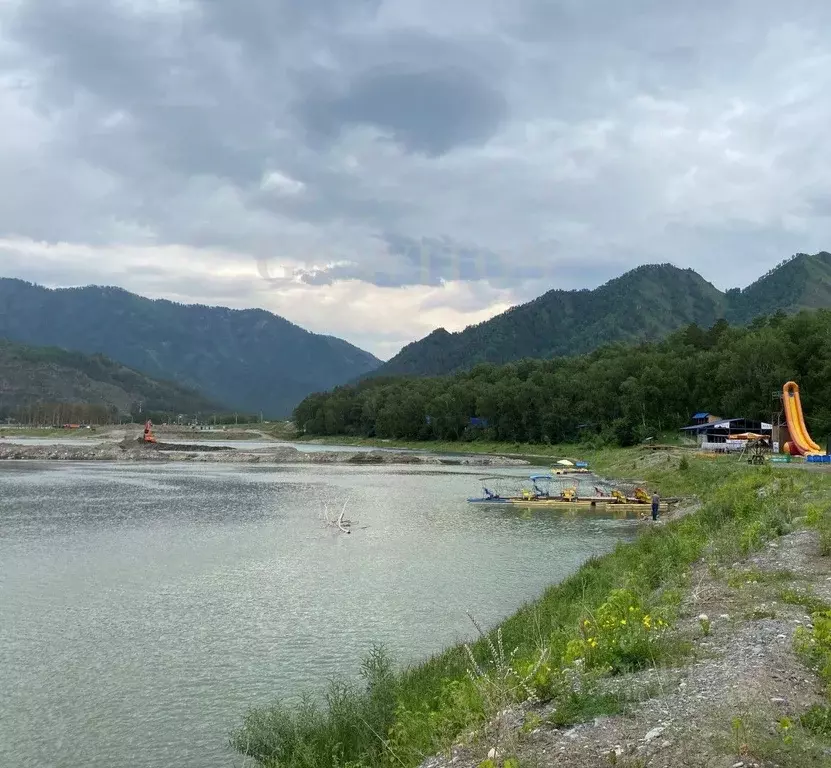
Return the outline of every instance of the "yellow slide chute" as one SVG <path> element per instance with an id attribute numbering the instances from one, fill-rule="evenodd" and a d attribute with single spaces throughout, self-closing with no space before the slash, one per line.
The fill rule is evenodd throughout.
<path id="1" fill-rule="evenodd" d="M 792 381 L 788 381 L 783 388 L 783 401 L 785 417 L 790 435 L 790 446 L 800 455 L 813 455 L 825 453 L 820 446 L 812 440 L 807 430 L 802 409 L 798 385 Z"/>

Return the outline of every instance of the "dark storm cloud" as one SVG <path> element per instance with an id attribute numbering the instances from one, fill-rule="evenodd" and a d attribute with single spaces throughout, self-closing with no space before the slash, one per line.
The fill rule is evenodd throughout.
<path id="1" fill-rule="evenodd" d="M 229 61 L 230 52 L 226 44 L 201 34 L 196 19 L 181 18 L 172 13 L 153 15 L 140 14 L 121 4 L 77 0 L 71 3 L 48 0 L 28 0 L 11 23 L 19 39 L 43 56 L 34 64 L 42 78 L 41 107 L 45 112 L 57 108 L 83 110 L 87 121 L 121 110 L 130 122 L 130 130 L 122 134 L 117 152 L 104 159 L 118 170 L 128 160 L 125 155 L 149 152 L 166 167 L 188 174 L 209 173 L 243 182 L 258 177 L 262 162 L 262 146 L 258 140 L 269 111 L 239 88 Z M 82 131 L 65 139 L 82 143 L 92 162 L 99 161 L 95 134 Z"/>
<path id="2" fill-rule="evenodd" d="M 495 133 L 506 116 L 507 106 L 503 97 L 475 74 L 458 69 L 430 70 L 414 72 L 399 72 L 377 69 L 358 76 L 345 95 L 328 100 L 324 97 L 312 98 L 300 108 L 307 127 L 314 133 L 335 137 L 343 126 L 353 124 L 373 125 L 387 131 L 410 152 L 422 152 L 436 157 L 460 146 L 485 142 Z"/>

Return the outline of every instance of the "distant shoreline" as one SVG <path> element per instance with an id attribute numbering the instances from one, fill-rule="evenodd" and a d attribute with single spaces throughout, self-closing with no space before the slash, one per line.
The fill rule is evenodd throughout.
<path id="1" fill-rule="evenodd" d="M 90 445 L 59 443 L 22 444 L 0 439 L 0 461 L 62 461 L 149 462 L 190 462 L 240 464 L 318 464 L 377 465 L 490 466 L 521 466 L 530 464 L 527 460 L 501 456 L 446 456 L 382 450 L 353 452 L 341 451 L 304 452 L 275 441 L 274 447 L 259 452 L 200 445 L 175 445 L 167 444 L 145 445 L 133 440 L 98 442 L 90 441 Z"/>

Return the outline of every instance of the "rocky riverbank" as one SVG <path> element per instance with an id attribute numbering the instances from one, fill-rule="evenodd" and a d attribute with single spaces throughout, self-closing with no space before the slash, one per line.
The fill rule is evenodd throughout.
<path id="1" fill-rule="evenodd" d="M 457 466 L 519 466 L 529 464 L 527 460 L 500 456 L 475 455 L 471 456 L 445 456 L 407 452 L 379 451 L 334 451 L 304 452 L 290 446 L 277 444 L 255 452 L 232 448 L 196 444 L 184 445 L 160 443 L 156 444 L 145 444 L 126 439 L 120 442 L 103 442 L 86 445 L 74 444 L 23 444 L 0 441 L 0 460 L 110 461 L 115 462 L 197 462 L 271 464 L 299 463 L 304 464 L 410 465 Z"/>
<path id="2" fill-rule="evenodd" d="M 813 629 L 811 611 L 831 602 L 831 558 L 821 556 L 817 530 L 800 530 L 769 543 L 765 550 L 720 571 L 702 561 L 694 568 L 675 632 L 679 644 L 690 645 L 685 664 L 658 666 L 603 681 L 597 694 L 619 697 L 622 713 L 558 728 L 555 705 L 522 706 L 504 711 L 494 724 L 469 735 L 469 743 L 452 748 L 448 753 L 426 760 L 420 768 L 479 768 L 484 765 L 500 765 L 500 752 L 507 752 L 524 765 L 549 765 L 567 768 L 606 768 L 610 765 L 657 768 L 755 768 L 831 766 L 831 745 L 815 738 L 800 725 L 800 717 L 813 706 L 826 704 L 822 682 L 795 650 L 797 631 Z"/>

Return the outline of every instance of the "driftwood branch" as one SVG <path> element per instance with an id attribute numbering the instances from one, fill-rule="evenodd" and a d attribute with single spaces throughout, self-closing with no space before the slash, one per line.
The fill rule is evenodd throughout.
<path id="1" fill-rule="evenodd" d="M 345 513 L 348 502 L 348 499 L 343 505 L 342 509 L 337 519 L 333 520 L 329 517 L 328 508 L 326 504 L 324 504 L 324 517 L 327 527 L 336 528 L 342 532 L 347 534 L 351 534 L 351 521 L 344 518 Z"/>

